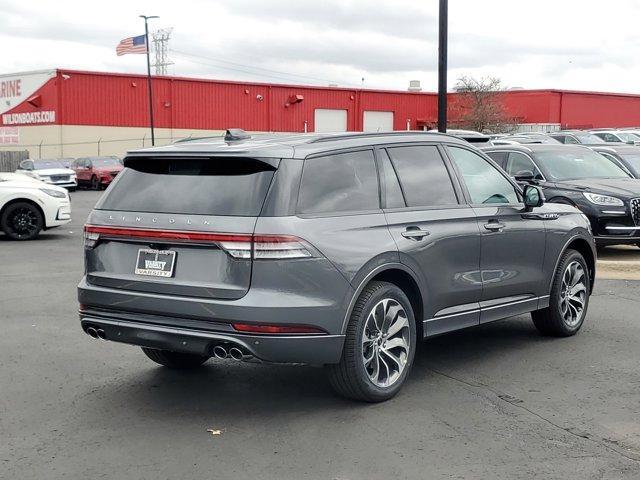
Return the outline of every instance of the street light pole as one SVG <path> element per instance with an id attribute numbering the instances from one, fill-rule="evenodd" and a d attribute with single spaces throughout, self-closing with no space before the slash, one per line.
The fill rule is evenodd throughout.
<path id="1" fill-rule="evenodd" d="M 151 143 L 153 147 L 155 144 L 154 124 L 153 103 L 153 96 L 151 75 L 150 60 L 150 47 L 148 29 L 148 20 L 151 19 L 160 18 L 157 16 L 152 16 L 140 15 L 140 18 L 144 18 L 145 28 L 145 40 L 146 48 L 147 70 L 147 83 L 148 87 L 149 109 L 150 122 L 151 138 Z"/>
<path id="2" fill-rule="evenodd" d="M 439 0 L 439 39 L 438 62 L 438 131 L 446 134 L 447 126 L 447 76 L 448 22 L 448 0 Z"/>

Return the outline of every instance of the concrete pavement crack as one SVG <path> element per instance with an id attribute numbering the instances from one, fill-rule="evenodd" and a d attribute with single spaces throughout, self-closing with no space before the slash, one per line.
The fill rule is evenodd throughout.
<path id="1" fill-rule="evenodd" d="M 481 382 L 465 380 L 435 369 L 430 367 L 426 367 L 431 371 L 436 374 L 454 381 L 458 382 L 475 389 L 483 389 L 488 391 L 495 395 L 498 399 L 510 404 L 517 408 L 525 411 L 542 421 L 553 427 L 569 434 L 575 437 L 590 441 L 595 444 L 634 462 L 640 463 L 640 453 L 616 440 L 613 440 L 602 437 L 594 437 L 588 432 L 584 432 L 571 427 L 564 427 L 525 406 L 524 401 L 505 393 L 499 391 Z"/>

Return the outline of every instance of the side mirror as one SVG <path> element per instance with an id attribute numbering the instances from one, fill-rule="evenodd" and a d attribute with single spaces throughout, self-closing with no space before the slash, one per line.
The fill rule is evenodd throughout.
<path id="1" fill-rule="evenodd" d="M 514 179 L 518 182 L 529 182 L 534 180 L 535 178 L 534 172 L 533 172 L 529 170 L 522 170 L 524 171 L 519 171 L 514 175 Z"/>
<path id="2" fill-rule="evenodd" d="M 535 207 L 539 207 L 543 205 L 545 201 L 544 195 L 542 191 L 539 187 L 531 185 L 527 185 L 524 189 L 524 201 L 525 209 L 529 211 Z"/>

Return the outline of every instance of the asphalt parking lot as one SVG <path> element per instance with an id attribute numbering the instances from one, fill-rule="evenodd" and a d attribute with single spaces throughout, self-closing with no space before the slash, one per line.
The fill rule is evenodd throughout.
<path id="1" fill-rule="evenodd" d="M 18 243 L 0 237 L 0 479 L 100 478 L 135 479 L 161 478 L 270 479 L 399 479 L 408 478 L 513 479 L 538 477 L 548 479 L 639 479 L 640 471 L 640 282 L 599 278 L 585 325 L 579 336 L 566 339 L 549 339 L 538 336 L 527 315 L 430 340 L 419 349 L 411 378 L 399 396 L 384 404 L 364 405 L 336 398 L 318 367 L 273 366 L 210 360 L 204 369 L 192 372 L 168 371 L 150 362 L 137 348 L 90 339 L 79 327 L 75 287 L 82 274 L 82 225 L 99 192 L 80 191 L 72 194 L 73 223 L 45 233 L 37 241 Z M 603 277 L 639 279 L 640 249 L 608 249 L 604 254 Z M 214 436 L 207 429 L 221 430 Z"/>

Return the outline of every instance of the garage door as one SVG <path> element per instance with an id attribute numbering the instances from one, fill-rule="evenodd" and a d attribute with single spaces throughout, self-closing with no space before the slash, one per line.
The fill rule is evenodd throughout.
<path id="1" fill-rule="evenodd" d="M 314 118 L 315 132 L 347 132 L 347 110 L 321 109 L 316 109 L 315 111 Z"/>
<path id="2" fill-rule="evenodd" d="M 364 111 L 363 120 L 363 132 L 380 132 L 393 131 L 394 127 L 394 113 L 390 111 Z"/>

